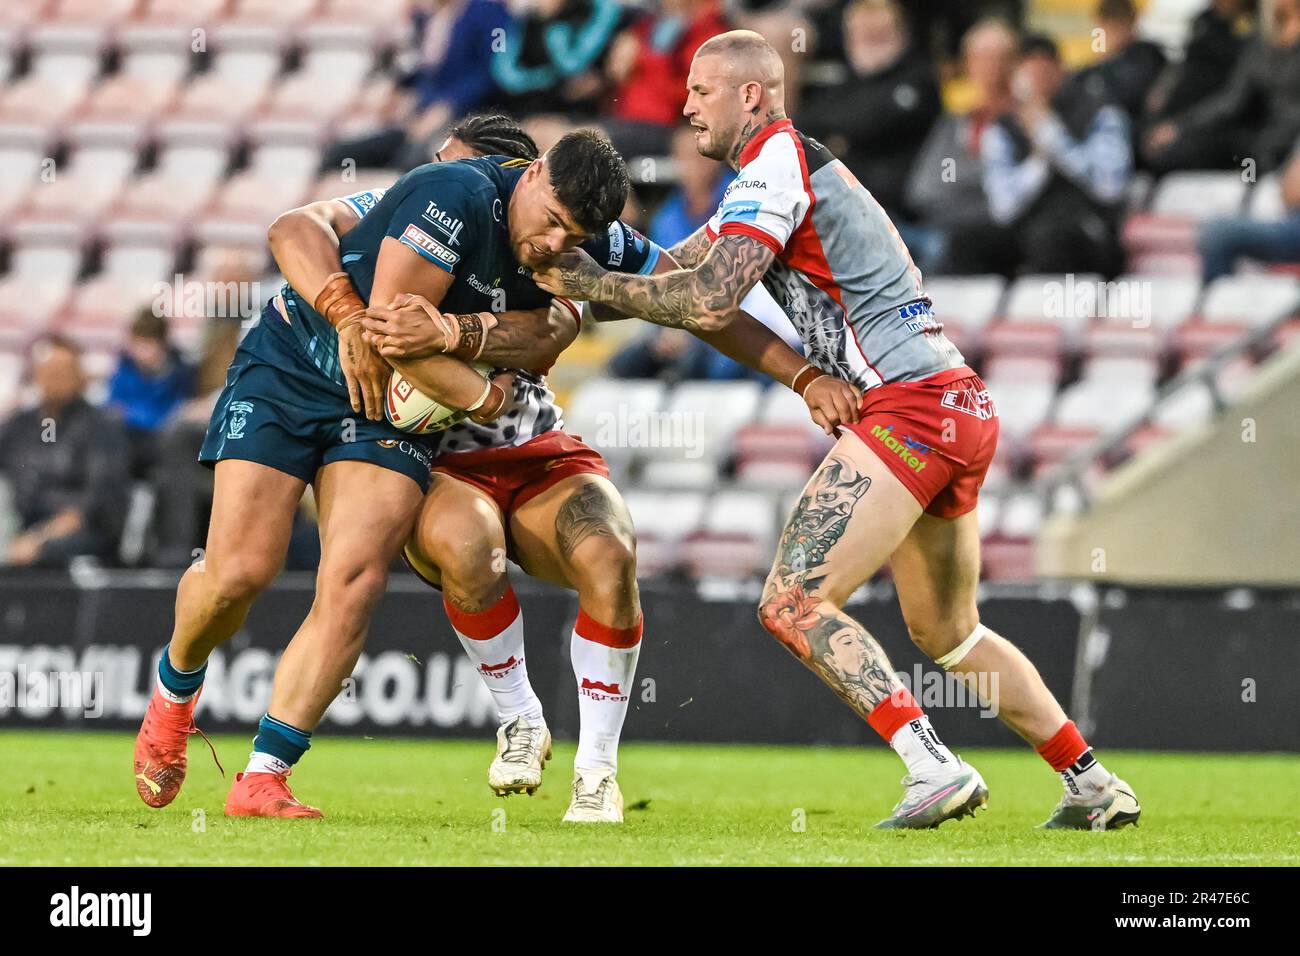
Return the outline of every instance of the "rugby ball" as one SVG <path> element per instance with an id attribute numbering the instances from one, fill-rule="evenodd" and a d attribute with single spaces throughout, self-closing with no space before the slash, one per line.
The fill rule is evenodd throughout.
<path id="1" fill-rule="evenodd" d="M 464 419 L 468 415 L 464 411 L 447 407 L 423 394 L 397 370 L 392 370 L 387 388 L 385 402 L 386 417 L 390 423 L 400 430 L 414 434 L 428 434 L 442 430 Z M 490 364 L 477 362 L 471 366 L 486 378 L 495 368 Z"/>

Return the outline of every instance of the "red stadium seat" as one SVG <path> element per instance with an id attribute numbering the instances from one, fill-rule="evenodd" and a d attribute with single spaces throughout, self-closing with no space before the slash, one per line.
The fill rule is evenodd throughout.
<path id="1" fill-rule="evenodd" d="M 802 487 L 808 479 L 815 463 L 824 453 L 824 445 L 814 440 L 808 429 L 800 425 L 751 424 L 741 428 L 734 436 L 734 449 L 736 477 L 740 484 L 748 487 L 781 488 Z"/>
<path id="2" fill-rule="evenodd" d="M 742 580 L 765 573 L 773 558 L 764 543 L 754 536 L 743 533 L 720 533 L 704 531 L 690 536 L 681 544 L 680 555 L 684 566 L 695 578 L 716 578 Z"/>
<path id="3" fill-rule="evenodd" d="M 54 318 L 67 302 L 71 294 L 72 284 L 59 278 L 36 278 L 11 274 L 0 279 L 0 343 L 7 348 L 22 347 L 48 329 Z"/>
<path id="4" fill-rule="evenodd" d="M 177 84 L 123 74 L 119 74 L 98 85 L 69 124 L 65 135 L 74 144 L 112 144 L 135 147 L 143 141 L 151 124 L 176 98 Z"/>
<path id="5" fill-rule="evenodd" d="M 243 244 L 250 242 L 265 241 L 266 230 L 279 213 L 300 204 L 305 198 L 305 189 L 296 193 L 286 192 L 284 182 L 261 179 L 246 171 L 235 175 L 222 186 L 216 198 L 195 225 L 195 234 L 201 241 Z"/>

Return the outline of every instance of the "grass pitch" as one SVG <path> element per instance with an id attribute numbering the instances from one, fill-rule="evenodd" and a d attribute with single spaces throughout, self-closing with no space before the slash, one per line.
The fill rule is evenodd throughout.
<path id="1" fill-rule="evenodd" d="M 991 790 L 990 806 L 973 820 L 950 821 L 934 832 L 879 832 L 869 829 L 900 797 L 901 764 L 885 749 L 627 744 L 622 750 L 620 781 L 628 807 L 623 827 L 577 827 L 559 822 L 568 802 L 573 745 L 558 742 L 542 788 L 534 797 L 494 798 L 485 784 L 494 741 L 426 741 L 319 737 L 292 779 L 298 797 L 323 809 L 325 821 L 228 820 L 222 813 L 226 787 L 201 740 L 191 738 L 189 780 L 173 805 L 153 811 L 138 801 L 131 777 L 132 736 L 119 733 L 0 731 L 0 865 L 691 865 L 1294 865 L 1300 861 L 1299 760 L 1292 756 L 1193 755 L 1103 751 L 1102 759 L 1135 787 L 1144 809 L 1141 827 L 1108 833 L 1036 831 L 1061 795 L 1058 780 L 1030 750 L 969 750 L 962 755 L 980 769 Z M 249 737 L 215 738 L 229 774 L 243 767 Z"/>

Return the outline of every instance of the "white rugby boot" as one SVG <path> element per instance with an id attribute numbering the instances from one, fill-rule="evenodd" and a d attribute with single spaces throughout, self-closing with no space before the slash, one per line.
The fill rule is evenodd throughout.
<path id="1" fill-rule="evenodd" d="M 610 768 L 588 769 L 575 768 L 571 803 L 563 818 L 563 822 L 594 823 L 623 823 L 624 800 L 615 777 L 615 770 Z"/>
<path id="2" fill-rule="evenodd" d="M 552 737 L 544 723 L 533 724 L 521 715 L 512 718 L 499 726 L 497 733 L 497 754 L 488 771 L 489 786 L 499 797 L 517 793 L 531 795 L 540 787 L 545 763 L 552 756 Z"/>
<path id="3" fill-rule="evenodd" d="M 1141 809 L 1132 787 L 1116 776 L 1112 774 L 1106 787 L 1102 790 L 1065 795 L 1047 821 L 1039 826 L 1044 829 L 1112 830 L 1131 825 L 1137 826 Z"/>
<path id="4" fill-rule="evenodd" d="M 903 797 L 893 810 L 890 816 L 875 825 L 875 829 L 934 829 L 945 821 L 974 815 L 976 810 L 985 806 L 988 800 L 988 789 L 981 775 L 973 767 L 960 760 L 957 772 L 949 777 L 934 780 L 918 779 L 911 776 L 904 777 L 902 782 L 906 789 Z"/>

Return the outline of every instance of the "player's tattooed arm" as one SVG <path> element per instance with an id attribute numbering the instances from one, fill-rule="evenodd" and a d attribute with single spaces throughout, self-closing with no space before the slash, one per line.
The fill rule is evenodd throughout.
<path id="1" fill-rule="evenodd" d="M 859 474 L 849 460 L 833 456 L 811 480 L 782 535 L 773 571 L 765 587 L 759 613 L 765 627 L 863 717 L 899 686 L 889 669 L 887 656 L 867 631 L 840 610 L 824 600 L 818 593 L 831 550 L 844 534 L 854 507 L 871 486 L 870 476 Z"/>
<path id="2" fill-rule="evenodd" d="M 746 236 L 726 235 L 715 242 L 702 262 L 693 269 L 682 269 L 651 276 L 642 276 L 608 272 L 580 251 L 561 255 L 547 270 L 534 275 L 538 285 L 556 294 L 602 302 L 656 324 L 687 329 L 691 331 L 721 329 L 732 319 L 740 302 L 762 277 L 774 259 L 774 252 L 763 243 Z"/>
<path id="3" fill-rule="evenodd" d="M 677 243 L 667 250 L 668 254 L 683 268 L 693 268 L 701 263 L 707 255 L 714 242 L 708 235 L 707 224 Z"/>

